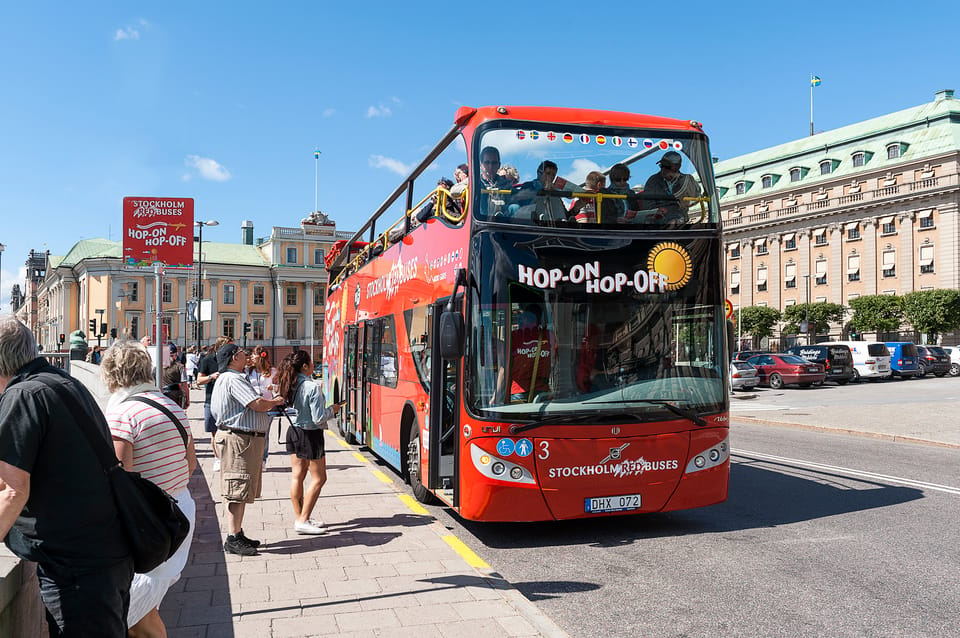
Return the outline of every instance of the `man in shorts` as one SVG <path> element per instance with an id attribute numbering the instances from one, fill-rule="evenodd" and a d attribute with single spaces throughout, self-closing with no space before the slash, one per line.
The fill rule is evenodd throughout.
<path id="1" fill-rule="evenodd" d="M 283 397 L 265 399 L 257 393 L 244 372 L 248 354 L 231 342 L 219 349 L 216 356 L 219 375 L 211 397 L 211 412 L 216 422 L 217 430 L 214 436 L 214 448 L 221 461 L 220 494 L 226 504 L 227 525 L 229 533 L 224 544 L 224 550 L 230 553 L 245 556 L 257 555 L 260 541 L 247 538 L 241 528 L 246 504 L 253 502 L 260 494 L 265 438 L 271 418 L 267 412 L 283 405 Z"/>
<path id="2" fill-rule="evenodd" d="M 232 338 L 222 336 L 217 339 L 211 352 L 200 359 L 197 370 L 197 385 L 205 387 L 204 416 L 204 429 L 210 436 L 212 444 L 217 429 L 215 420 L 210 411 L 212 395 L 216 380 L 219 376 L 216 354 L 221 347 L 228 343 L 232 343 Z M 215 446 L 213 446 L 214 461 L 213 472 L 220 471 L 220 460 Z"/>

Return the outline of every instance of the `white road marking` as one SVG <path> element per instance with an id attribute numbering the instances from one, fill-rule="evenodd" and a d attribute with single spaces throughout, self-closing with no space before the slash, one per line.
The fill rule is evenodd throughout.
<path id="1" fill-rule="evenodd" d="M 800 467 L 831 472 L 856 478 L 860 478 L 908 486 L 926 490 L 932 490 L 960 496 L 960 488 L 869 472 L 862 471 L 844 467 L 834 466 L 796 459 L 737 449 L 731 449 L 732 454 L 761 461 L 767 461 L 783 463 Z"/>

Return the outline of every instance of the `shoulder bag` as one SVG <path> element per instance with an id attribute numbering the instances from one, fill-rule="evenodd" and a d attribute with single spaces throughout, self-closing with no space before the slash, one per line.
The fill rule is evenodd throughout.
<path id="1" fill-rule="evenodd" d="M 92 411 L 84 408 L 70 392 L 60 392 L 56 386 L 38 376 L 45 383 L 55 391 L 73 413 L 80 428 L 98 459 L 109 482 L 119 518 L 125 530 L 129 548 L 133 559 L 135 572 L 146 573 L 154 569 L 171 557 L 181 545 L 190 530 L 189 521 L 178 506 L 176 500 L 151 481 L 134 472 L 124 470 L 114 451 L 94 428 L 98 423 L 104 431 L 110 431 L 105 419 L 99 410 Z M 186 443 L 186 434 L 179 422 L 174 417 L 173 422 L 177 425 Z M 148 399 L 144 402 L 156 403 Z"/>

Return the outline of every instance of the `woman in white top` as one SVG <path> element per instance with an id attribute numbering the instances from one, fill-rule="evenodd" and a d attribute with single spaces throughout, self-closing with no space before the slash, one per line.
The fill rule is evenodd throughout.
<path id="1" fill-rule="evenodd" d="M 191 388 L 195 388 L 195 385 L 197 370 L 199 363 L 199 357 L 196 346 L 190 346 L 187 351 L 185 367 L 188 382 Z"/>
<path id="2" fill-rule="evenodd" d="M 187 487 L 190 477 L 197 465 L 194 447 L 186 415 L 178 405 L 160 392 L 154 382 L 151 359 L 146 347 L 135 341 L 117 342 L 106 351 L 100 366 L 101 377 L 111 394 L 105 414 L 112 436 L 116 453 L 126 470 L 137 472 L 160 487 L 175 499 L 190 523 L 190 532 L 172 557 L 149 573 L 135 575 L 131 585 L 128 624 L 130 636 L 166 636 L 165 629 L 157 609 L 168 589 L 177 581 L 188 559 L 195 519 L 195 505 Z M 187 441 L 176 424 L 160 409 L 131 397 L 140 396 L 166 408 L 181 424 Z"/>
<path id="3" fill-rule="evenodd" d="M 256 392 L 265 399 L 273 399 L 276 392 L 275 381 L 277 377 L 277 369 L 271 365 L 268 352 L 263 346 L 256 346 L 252 350 L 248 360 L 247 369 L 247 377 Z M 270 427 L 267 429 L 264 445 L 263 460 L 265 465 L 269 452 Z"/>

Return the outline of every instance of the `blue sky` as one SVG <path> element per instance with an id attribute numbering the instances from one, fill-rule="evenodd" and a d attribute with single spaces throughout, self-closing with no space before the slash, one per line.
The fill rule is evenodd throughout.
<path id="1" fill-rule="evenodd" d="M 274 225 L 295 226 L 314 206 L 315 167 L 319 169 L 319 206 L 344 230 L 355 230 L 450 127 L 460 105 L 533 104 L 621 110 L 700 120 L 711 139 L 713 155 L 726 158 L 805 136 L 809 127 L 809 77 L 814 72 L 824 81 L 815 91 L 815 127 L 827 130 L 933 100 L 935 90 L 960 87 L 955 31 L 960 3 L 932 1 L 915 13 L 906 5 L 886 1 L 834 3 L 709 2 L 657 3 L 516 2 L 457 5 L 449 2 L 371 3 L 126 2 L 72 3 L 67 2 L 0 3 L 0 241 L 3 245 L 0 312 L 9 311 L 9 289 L 24 278 L 24 263 L 31 248 L 64 255 L 79 238 L 106 237 L 120 241 L 123 196 L 193 196 L 197 219 L 218 219 L 220 226 L 205 230 L 204 239 L 239 243 L 241 221 L 252 220 L 259 238 Z M 452 166 L 437 171 L 451 178 Z M 315 166 L 314 148 L 323 153 Z"/>

